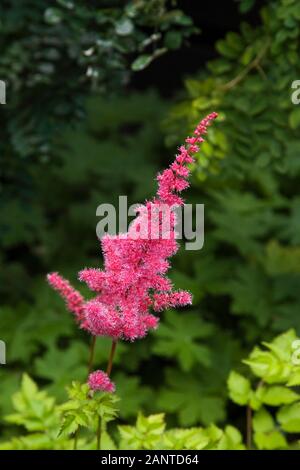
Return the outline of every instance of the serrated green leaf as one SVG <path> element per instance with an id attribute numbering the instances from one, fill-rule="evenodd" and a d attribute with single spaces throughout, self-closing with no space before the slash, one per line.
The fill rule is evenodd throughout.
<path id="1" fill-rule="evenodd" d="M 275 426 L 275 424 L 274 420 L 272 416 L 265 408 L 262 408 L 258 411 L 256 411 L 253 417 L 253 428 L 255 432 L 260 433 L 258 432 L 263 433 L 269 432 L 273 430 Z"/>
<path id="2" fill-rule="evenodd" d="M 275 430 L 268 433 L 258 432 L 257 431 L 254 435 L 254 439 L 255 443 L 259 450 L 266 450 L 285 449 L 288 445 L 288 444 L 283 434 L 278 431 Z"/>
<path id="3" fill-rule="evenodd" d="M 236 372 L 232 371 L 229 376 L 227 383 L 230 397 L 234 402 L 240 405 L 245 405 L 249 402 L 251 391 L 251 384 L 249 380 L 240 374 Z"/>
<path id="4" fill-rule="evenodd" d="M 155 353 L 162 356 L 173 358 L 177 358 L 182 370 L 189 371 L 195 363 L 199 363 L 209 367 L 211 360 L 210 350 L 205 345 L 199 344 L 199 341 L 212 335 L 214 330 L 212 326 L 201 319 L 198 314 L 190 313 L 177 313 L 172 311 L 166 313 L 164 322 L 156 333 L 157 340 L 154 346 Z"/>
<path id="5" fill-rule="evenodd" d="M 269 387 L 262 387 L 261 392 L 260 398 L 263 403 L 270 406 L 278 406 L 292 403 L 300 399 L 300 395 L 284 386 L 278 386 L 274 385 Z"/>
<path id="6" fill-rule="evenodd" d="M 277 414 L 277 418 L 283 430 L 290 433 L 295 433 L 300 432 L 300 402 L 284 406 L 279 410 Z"/>
<path id="7" fill-rule="evenodd" d="M 121 437 L 121 449 L 133 449 L 137 450 L 144 449 L 154 449 L 159 442 L 161 438 L 165 428 L 164 418 L 164 414 L 151 415 L 146 417 L 139 413 L 135 426 L 120 426 L 118 427 Z"/>

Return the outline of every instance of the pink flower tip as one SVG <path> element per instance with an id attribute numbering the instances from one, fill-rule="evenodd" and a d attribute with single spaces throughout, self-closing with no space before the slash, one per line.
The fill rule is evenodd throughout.
<path id="1" fill-rule="evenodd" d="M 89 375 L 88 380 L 88 384 L 91 390 L 96 391 L 101 391 L 111 393 L 115 392 L 115 386 L 114 384 L 110 379 L 109 377 L 104 371 L 98 370 Z"/>
<path id="2" fill-rule="evenodd" d="M 59 282 L 61 280 L 61 276 L 56 272 L 52 272 L 52 273 L 47 274 L 47 279 L 49 284 L 53 286 L 54 284 L 56 288 L 56 286 Z"/>
<path id="3" fill-rule="evenodd" d="M 58 291 L 61 296 L 65 301 L 68 309 L 73 312 L 78 320 L 82 320 L 83 306 L 84 300 L 80 293 L 72 287 L 70 283 L 56 272 L 52 272 L 47 275 L 47 279 L 50 286 L 57 291 Z"/>

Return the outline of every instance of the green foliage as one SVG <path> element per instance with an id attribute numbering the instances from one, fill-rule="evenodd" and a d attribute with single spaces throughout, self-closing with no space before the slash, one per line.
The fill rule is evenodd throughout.
<path id="1" fill-rule="evenodd" d="M 32 297 L 36 297 L 44 314 L 40 316 L 45 318 L 45 309 L 49 310 L 47 302 L 43 302 L 44 295 L 53 306 L 52 294 L 42 286 L 41 278 L 28 276 L 27 272 L 36 267 L 38 276 L 53 268 L 53 257 L 58 258 L 62 266 L 70 272 L 89 262 L 99 264 L 99 250 L 96 237 L 93 237 L 98 220 L 95 216 L 96 208 L 103 202 L 118 203 L 118 195 L 127 194 L 129 204 L 138 202 L 150 196 L 154 188 L 153 178 L 159 166 L 159 158 L 162 145 L 157 116 L 163 114 L 165 105 L 154 92 L 149 91 L 143 95 L 134 92 L 126 97 L 102 98 L 92 95 L 87 104 L 87 118 L 85 124 L 68 130 L 61 138 L 56 138 L 59 148 L 55 162 L 28 166 L 31 187 L 35 190 L 27 192 L 26 185 L 20 189 L 25 190 L 26 196 L 16 191 L 10 192 L 9 188 L 1 200 L 0 242 L 1 250 L 1 264 L 6 265 L 6 270 L 0 270 L 0 295 L 11 304 L 16 302 L 21 298 L 32 302 Z M 15 260 L 10 254 L 20 247 L 20 254 Z M 80 252 L 74 248 L 80 244 Z M 72 243 L 70 243 L 70 233 L 72 233 Z M 20 313 L 21 318 L 26 316 Z"/>
<path id="2" fill-rule="evenodd" d="M 110 7 L 107 1 L 94 2 L 54 0 L 51 5 L 45 0 L 37 2 L 30 0 L 21 1 L 2 2 L 0 7 L 1 25 L 1 43 L 0 76 L 8 85 L 8 105 L 5 111 L 7 125 L 2 130 L 2 135 L 9 139 L 10 147 L 2 141 L 1 154 L 14 152 L 18 156 L 24 157 L 33 155 L 43 160 L 52 156 L 53 136 L 59 127 L 70 120 L 78 120 L 83 114 L 82 106 L 85 98 L 91 90 L 105 93 L 109 90 L 118 90 L 129 82 L 131 61 L 136 57 L 140 64 L 138 68 L 132 66 L 133 70 L 142 69 L 158 56 L 170 49 L 178 48 L 195 30 L 191 19 L 185 16 L 183 12 L 163 0 L 114 1 Z M 145 53 L 148 61 L 141 63 Z"/>
<path id="3" fill-rule="evenodd" d="M 234 371 L 232 371 L 229 376 L 228 381 L 228 386 L 230 398 L 236 403 L 240 405 L 246 405 L 250 398 L 251 389 L 251 385 L 249 380 L 238 373 Z"/>
<path id="4" fill-rule="evenodd" d="M 202 450 L 206 449 L 213 450 L 226 450 L 235 449 L 240 450 L 244 448 L 241 435 L 238 430 L 231 426 L 227 426 L 224 431 L 213 425 L 207 428 L 175 429 L 165 430 L 164 414 L 153 415 L 146 417 L 140 414 L 137 419 L 135 426 L 119 426 L 119 430 L 121 438 L 120 449 L 131 449 L 140 450 L 145 449 L 154 450 L 152 449 L 182 450 L 186 449 L 191 450 Z"/>
<path id="5" fill-rule="evenodd" d="M 145 386 L 140 378 L 136 376 L 132 376 L 125 373 L 119 372 L 114 375 L 114 380 L 118 385 L 118 393 L 120 397 L 124 397 L 124 401 L 122 399 L 119 405 L 120 410 L 119 414 L 123 419 L 127 419 L 131 418 L 136 415 L 137 411 L 149 408 L 148 407 L 148 404 L 154 401 L 155 392 L 149 386 Z"/>
<path id="6" fill-rule="evenodd" d="M 238 0 L 239 2 L 239 8 L 242 13 L 246 13 L 247 12 L 255 5 L 256 1 L 257 0 Z"/>
<path id="7" fill-rule="evenodd" d="M 299 111 L 291 102 L 291 84 L 299 75 L 299 6 L 296 1 L 274 0 L 262 11 L 261 24 L 254 27 L 242 23 L 240 33 L 229 33 L 217 46 L 218 58 L 210 63 L 207 70 L 187 80 L 185 99 L 172 109 L 166 126 L 168 144 L 177 146 L 198 120 L 211 110 L 220 111 L 220 119 L 211 129 L 193 168 L 193 180 L 188 202 L 205 202 L 205 246 L 200 252 L 179 251 L 171 277 L 176 286 L 190 290 L 194 295 L 193 308 L 179 313 L 171 311 L 162 316 L 160 328 L 140 343 L 118 345 L 112 375 L 122 400 L 118 404 L 121 428 L 128 432 L 120 441 L 115 419 L 102 428 L 101 447 L 109 449 L 132 442 L 141 448 L 194 449 L 235 449 L 244 447 L 239 430 L 223 422 L 231 422 L 244 433 L 245 406 L 253 412 L 253 444 L 260 449 L 297 448 L 296 435 L 299 431 L 299 396 L 300 372 L 292 343 L 298 337 L 293 330 L 271 342 L 272 336 L 292 327 L 299 333 L 300 200 L 298 195 L 299 163 Z M 111 22 L 101 23 L 101 31 L 114 42 L 89 51 L 95 41 L 95 29 L 99 30 L 98 17 L 80 16 L 88 7 L 68 11 L 61 1 L 49 11 L 43 2 L 33 4 L 34 16 L 28 28 L 27 0 L 20 9 L 19 2 L 11 2 L 10 13 L 4 17 L 5 46 L 0 57 L 0 75 L 9 74 L 14 98 L 4 110 L 6 124 L 1 127 L 1 172 L 6 186 L 1 185 L 0 292 L 3 302 L 0 313 L 0 336 L 8 345 L 8 364 L 1 368 L 1 415 L 13 415 L 12 427 L 3 422 L 2 448 L 35 449 L 74 448 L 74 431 L 79 427 L 78 448 L 96 448 L 95 424 L 88 406 L 95 406 L 93 413 L 107 409 L 100 396 L 67 399 L 65 387 L 73 381 L 85 381 L 88 358 L 88 339 L 75 328 L 72 316 L 66 312 L 63 304 L 45 284 L 45 273 L 56 268 L 76 284 L 73 274 L 84 266 L 98 267 L 101 263 L 95 232 L 97 206 L 103 202 L 117 203 L 118 195 L 127 194 L 129 204 L 149 198 L 154 192 L 154 174 L 166 164 L 159 123 L 165 114 L 167 104 L 153 91 L 101 97 L 92 94 L 87 101 L 85 122 L 59 131 L 62 124 L 78 119 L 91 85 L 106 93 L 108 88 L 118 89 L 132 69 L 140 70 L 167 49 L 177 48 L 193 29 L 187 18 L 169 9 L 160 24 L 152 0 L 139 16 L 132 17 L 119 1 L 111 12 Z M 45 389 L 41 393 L 31 384 L 32 398 L 22 398 L 23 408 L 12 409 L 9 401 L 24 369 Z M 106 363 L 110 344 L 104 339 L 97 343 L 95 365 L 103 367 Z M 78 27 L 92 32 L 87 44 L 78 42 Z M 265 345 L 254 349 L 240 368 L 239 361 L 262 338 Z M 227 407 L 226 379 L 230 398 L 240 407 Z M 89 66 L 100 74 L 84 75 Z M 156 426 L 165 428 L 157 441 Z M 20 395 L 30 382 L 24 378 Z M 168 413 L 167 425 L 161 415 L 162 411 Z M 28 422 L 34 423 L 39 429 L 28 429 Z M 244 10 L 254 3 L 244 0 Z M 17 7 L 20 13 L 17 19 L 12 13 Z M 101 3 L 98 14 L 105 17 Z M 158 28 L 157 41 L 151 34 Z M 63 422 L 65 428 L 57 438 Z"/>
<path id="8" fill-rule="evenodd" d="M 250 369 L 256 380 L 256 383 L 236 372 L 231 372 L 228 381 L 228 386 L 230 398 L 239 405 L 246 405 L 254 411 L 253 421 L 254 441 L 258 449 L 271 450 L 297 446 L 297 441 L 289 443 L 287 434 L 300 433 L 300 394 L 292 388 L 300 384 L 300 365 L 295 361 L 293 344 L 298 341 L 294 330 L 290 330 L 275 338 L 272 342 L 263 342 L 264 348 L 255 347 L 247 359 L 243 361 Z"/>
<path id="9" fill-rule="evenodd" d="M 134 426 L 122 425 L 118 427 L 118 435 L 115 443 L 107 432 L 107 424 L 118 417 L 116 405 L 118 398 L 113 394 L 96 393 L 91 397 L 87 385 L 74 382 L 68 389 L 69 399 L 61 405 L 56 405 L 55 400 L 44 392 L 40 392 L 35 384 L 29 376 L 23 374 L 21 390 L 14 395 L 13 401 L 16 412 L 5 417 L 6 422 L 14 425 L 23 426 L 28 433 L 0 443 L 0 450 L 9 449 L 74 449 L 74 438 L 81 430 L 77 444 L 80 449 L 95 449 L 95 434 L 97 426 L 97 417 L 100 416 L 102 421 L 102 449 L 116 449 L 149 449 L 189 449 L 193 450 L 210 449 L 243 449 L 242 438 L 238 430 L 231 426 L 226 426 L 224 431 L 213 425 L 206 428 L 176 429 L 166 429 L 164 414 L 151 415 L 147 417 L 140 413 Z M 86 433 L 81 431 L 86 429 Z"/>
<path id="10" fill-rule="evenodd" d="M 232 426 L 226 426 L 224 430 L 221 429 L 213 425 L 207 428 L 176 429 L 167 431 L 163 437 L 162 449 L 182 450 L 242 450 L 246 447 L 242 443 L 242 437 L 239 431 Z"/>
<path id="11" fill-rule="evenodd" d="M 300 8 L 297 0 L 267 2 L 261 13 L 261 24 L 254 27 L 242 22 L 239 33 L 229 33 L 216 46 L 218 58 L 209 63 L 207 69 L 200 74 L 187 80 L 185 96 L 172 109 L 165 123 L 168 144 L 174 145 L 179 135 L 183 136 L 192 130 L 197 122 L 208 112 L 218 111 L 220 116 L 214 126 L 209 129 L 207 140 L 202 147 L 193 169 L 194 179 L 192 188 L 199 187 L 192 198 L 205 204 L 205 248 L 190 259 L 189 273 L 196 273 L 202 296 L 201 305 L 203 310 L 209 311 L 210 321 L 231 329 L 239 340 L 241 349 L 245 349 L 257 341 L 290 328 L 296 328 L 300 334 L 299 311 L 300 306 L 299 275 L 299 199 L 298 192 L 300 169 L 298 156 L 300 151 L 298 123 L 299 107 L 291 103 L 292 83 L 300 75 L 299 60 L 299 28 Z M 253 2 L 244 1 L 240 4 L 248 8 Z"/>
<path id="12" fill-rule="evenodd" d="M 170 413 L 177 412 L 180 425 L 185 426 L 190 426 L 200 422 L 206 425 L 212 422 L 218 422 L 223 420 L 225 412 L 224 407 L 224 398 L 219 390 L 213 382 L 207 384 L 201 383 L 199 375 L 182 373 L 172 369 L 167 369 L 166 374 L 166 386 L 163 387 L 158 398 L 158 406 L 162 409 Z M 208 381 L 212 378 L 210 374 Z"/>
<path id="13" fill-rule="evenodd" d="M 69 442 L 58 435 L 60 420 L 59 413 L 53 397 L 49 397 L 46 392 L 38 390 L 37 386 L 28 375 L 24 374 L 22 380 L 21 389 L 13 395 L 13 399 L 14 413 L 4 417 L 7 423 L 24 427 L 28 434 L 18 436 L 13 436 L 10 441 L 1 443 L 0 449 L 10 449 L 23 450 L 30 449 L 34 450 L 43 449 L 66 449 L 71 448 Z"/>
<path id="14" fill-rule="evenodd" d="M 163 414 L 154 415 L 146 418 L 141 414 L 137 417 L 136 426 L 120 426 L 119 429 L 121 437 L 121 448 L 126 449 L 155 449 L 158 445 L 165 428 L 164 418 Z"/>
<path id="15" fill-rule="evenodd" d="M 62 424 L 58 435 L 63 435 L 72 436 L 83 427 L 96 432 L 99 418 L 101 422 L 102 431 L 106 432 L 106 427 L 107 423 L 113 420 L 117 415 L 117 409 L 115 405 L 118 400 L 117 396 L 113 394 L 101 393 L 97 393 L 92 396 L 89 392 L 89 388 L 87 384 L 81 384 L 78 382 L 73 382 L 72 385 L 68 390 L 69 400 L 59 407 L 62 412 Z"/>
<path id="16" fill-rule="evenodd" d="M 14 413 L 6 416 L 5 421 L 11 425 L 23 426 L 28 434 L 12 436 L 9 441 L 0 443 L 0 449 L 13 450 L 42 450 L 46 449 L 67 450 L 74 449 L 74 436 L 78 430 L 85 428 L 89 431 L 79 439 L 79 445 L 86 449 L 95 449 L 96 442 L 95 431 L 97 427 L 97 418 L 100 417 L 102 421 L 103 437 L 102 442 L 110 448 L 114 448 L 113 442 L 106 431 L 107 423 L 114 419 L 117 414 L 116 404 L 118 399 L 115 395 L 100 393 L 89 395 L 88 385 L 74 381 L 68 391 L 69 399 L 61 405 L 57 405 L 54 398 L 43 391 L 39 391 L 37 385 L 28 375 L 24 373 L 20 390 L 13 395 Z"/>
<path id="17" fill-rule="evenodd" d="M 156 333 L 157 339 L 154 348 L 154 352 L 165 357 L 173 357 L 177 358 L 181 368 L 185 372 L 190 371 L 193 366 L 198 363 L 208 367 L 211 364 L 210 351 L 207 347 L 197 341 L 212 335 L 214 330 L 213 326 L 205 322 L 195 313 L 187 313 L 184 315 L 170 311 L 164 317 L 164 322 Z"/>
<path id="18" fill-rule="evenodd" d="M 24 427 L 27 434 L 14 436 L 0 444 L 0 449 L 96 449 L 96 435 L 99 417 L 101 425 L 101 444 L 103 449 L 144 449 L 149 450 L 162 449 L 175 450 L 179 449 L 200 450 L 245 450 L 242 435 L 238 429 L 228 423 L 223 429 L 207 421 L 207 427 L 176 428 L 168 428 L 163 413 L 146 416 L 139 411 L 135 425 L 123 424 L 116 426 L 119 413 L 118 407 L 119 399 L 115 394 L 99 393 L 92 393 L 86 383 L 74 382 L 68 389 L 68 400 L 59 405 L 44 391 L 39 391 L 37 386 L 26 373 L 22 378 L 21 388 L 13 397 L 14 413 L 5 416 L 5 423 Z M 278 336 L 271 342 L 263 343 L 263 348 L 255 347 L 247 359 L 242 362 L 248 366 L 249 378 L 232 370 L 228 378 L 228 392 L 232 401 L 241 406 L 247 407 L 247 432 L 252 434 L 255 447 L 260 450 L 295 449 L 299 447 L 300 421 L 300 396 L 293 387 L 299 385 L 300 365 L 294 355 L 294 341 L 299 341 L 293 329 Z M 186 400 L 199 403 L 198 408 L 189 407 L 196 413 L 196 421 L 192 420 L 187 406 L 177 397 L 175 401 L 179 401 L 183 411 L 186 425 L 206 421 L 204 413 L 212 413 L 212 396 L 205 397 L 201 390 L 201 383 L 195 380 L 193 385 L 186 380 L 177 382 L 185 384 Z M 173 400 L 169 396 L 160 408 L 168 410 L 167 403 Z M 126 395 L 121 389 L 122 401 L 128 400 Z"/>

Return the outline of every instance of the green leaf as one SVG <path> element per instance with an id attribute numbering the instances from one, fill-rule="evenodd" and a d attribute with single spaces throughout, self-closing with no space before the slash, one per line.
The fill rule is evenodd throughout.
<path id="1" fill-rule="evenodd" d="M 48 24 L 55 25 L 61 22 L 63 17 L 61 10 L 57 8 L 47 8 L 44 15 L 45 20 Z"/>
<path id="2" fill-rule="evenodd" d="M 214 328 L 209 324 L 202 320 L 198 314 L 181 312 L 177 313 L 173 311 L 168 311 L 165 315 L 165 320 L 155 334 L 157 340 L 154 346 L 154 352 L 159 355 L 177 359 L 183 371 L 189 371 L 195 364 L 199 363 L 205 366 L 209 366 L 211 362 L 211 357 L 210 350 L 205 346 L 196 341 L 213 335 Z"/>
<path id="3" fill-rule="evenodd" d="M 129 35 L 133 32 L 134 28 L 134 25 L 130 19 L 126 18 L 123 18 L 117 22 L 115 26 L 116 32 L 117 34 L 121 36 L 125 36 Z"/>
<path id="4" fill-rule="evenodd" d="M 116 445 L 114 441 L 110 435 L 105 431 L 102 431 L 101 440 L 101 450 L 117 450 Z"/>
<path id="5" fill-rule="evenodd" d="M 290 113 L 289 118 L 289 124 L 292 129 L 295 130 L 300 126 L 300 108 L 296 106 L 295 105 L 295 109 Z"/>
<path id="6" fill-rule="evenodd" d="M 217 51 L 225 57 L 231 59 L 235 59 L 237 55 L 235 48 L 233 48 L 231 44 L 230 44 L 225 40 L 219 40 L 216 45 Z"/>
<path id="7" fill-rule="evenodd" d="M 5 421 L 12 424 L 24 426 L 29 432 L 47 432 L 50 436 L 52 432 L 57 432 L 59 424 L 59 416 L 55 404 L 55 400 L 44 392 L 38 390 L 37 386 L 27 374 L 23 374 L 20 390 L 13 395 L 13 407 L 16 412 L 8 415 L 5 417 Z"/>
<path id="8" fill-rule="evenodd" d="M 291 373 L 290 377 L 287 383 L 287 386 L 295 386 L 300 385 L 300 371 L 298 366 L 297 368 L 293 369 Z"/>
<path id="9" fill-rule="evenodd" d="M 274 241 L 269 242 L 266 248 L 266 270 L 271 274 L 300 273 L 299 263 L 300 264 L 300 247 L 285 247 L 281 246 L 278 242 L 273 240 Z"/>
<path id="10" fill-rule="evenodd" d="M 259 348 L 254 348 L 248 359 L 243 361 L 243 362 L 249 366 L 254 374 L 258 377 L 263 378 L 265 382 L 269 383 L 284 382 L 288 379 L 291 369 L 291 365 L 282 363 L 275 355 L 270 352 L 260 350 Z"/>
<path id="11" fill-rule="evenodd" d="M 253 428 L 255 432 L 266 433 L 264 432 L 269 432 L 273 430 L 275 426 L 275 424 L 274 420 L 269 412 L 263 407 L 260 410 L 256 411 L 253 417 Z"/>
<path id="12" fill-rule="evenodd" d="M 278 406 L 292 403 L 300 399 L 300 395 L 284 386 L 278 386 L 274 386 L 266 387 L 262 387 L 260 397 L 263 403 L 267 405 L 274 406 Z"/>
<path id="13" fill-rule="evenodd" d="M 254 6 L 255 2 L 255 0 L 240 0 L 240 3 L 239 8 L 241 13 L 246 13 Z"/>
<path id="14" fill-rule="evenodd" d="M 290 433 L 296 433 L 300 432 L 300 402 L 284 406 L 279 410 L 277 414 L 277 418 L 283 430 Z"/>
<path id="15" fill-rule="evenodd" d="M 33 399 L 37 394 L 38 390 L 38 388 L 34 381 L 30 378 L 28 374 L 24 373 L 22 377 L 21 387 L 21 391 L 26 399 L 29 400 Z"/>
<path id="16" fill-rule="evenodd" d="M 241 60 L 242 65 L 247 66 L 253 59 L 255 55 L 255 48 L 251 45 L 247 47 L 241 57 L 240 62 Z"/>
<path id="17" fill-rule="evenodd" d="M 78 429 L 79 428 L 79 424 L 77 421 L 75 416 L 70 414 L 71 415 L 69 415 L 65 417 L 59 432 L 58 435 L 58 436 L 71 435 L 75 433 Z"/>
<path id="18" fill-rule="evenodd" d="M 153 399 L 153 392 L 149 387 L 142 384 L 139 377 L 126 375 L 120 372 L 114 376 L 114 380 L 117 385 L 117 391 L 119 396 L 125 398 L 120 401 L 120 417 L 127 419 L 132 416 L 136 416 L 138 412 L 145 409 Z"/>
<path id="19" fill-rule="evenodd" d="M 217 447 L 220 450 L 244 450 L 245 448 L 244 444 L 242 442 L 242 436 L 239 430 L 234 427 L 228 424 L 225 428 L 224 433 Z"/>
<path id="20" fill-rule="evenodd" d="M 291 358 L 292 347 L 292 343 L 298 338 L 294 329 L 291 329 L 279 335 L 274 338 L 272 342 L 263 342 L 263 344 L 269 349 L 274 352 L 274 353 L 281 361 L 290 362 Z"/>
<path id="21" fill-rule="evenodd" d="M 165 432 L 162 438 L 162 449 L 183 450 L 201 450 L 207 447 L 210 442 L 210 438 L 205 430 L 201 428 L 193 428 L 189 429 L 172 429 Z"/>
<path id="22" fill-rule="evenodd" d="M 164 414 L 160 414 L 152 415 L 146 417 L 139 413 L 135 426 L 119 426 L 118 428 L 120 433 L 121 439 L 120 449 L 132 449 L 136 450 L 147 449 L 155 449 L 157 445 L 160 440 L 165 429 Z"/>
<path id="23" fill-rule="evenodd" d="M 182 40 L 182 35 L 180 32 L 176 31 L 168 31 L 165 36 L 164 40 L 164 44 L 167 49 L 177 49 L 181 46 Z"/>
<path id="24" fill-rule="evenodd" d="M 153 56 L 148 54 L 145 54 L 140 56 L 132 63 L 131 67 L 133 71 L 140 71 L 144 69 L 149 66 L 153 59 Z"/>
<path id="25" fill-rule="evenodd" d="M 119 397 L 114 393 L 98 393 L 93 394 L 93 398 L 89 402 L 89 407 L 94 415 L 94 416 L 98 415 L 102 420 L 103 423 L 107 423 L 115 419 L 118 414 L 118 408 L 117 404 L 119 401 Z"/>
<path id="26" fill-rule="evenodd" d="M 249 380 L 243 376 L 236 372 L 232 371 L 229 376 L 227 383 L 230 397 L 234 402 L 240 405 L 245 405 L 249 402 L 251 391 L 251 384 Z"/>
<path id="27" fill-rule="evenodd" d="M 284 449 L 289 446 L 283 434 L 278 431 L 275 430 L 268 433 L 258 432 L 254 434 L 254 441 L 259 450 L 267 450 Z"/>
<path id="28" fill-rule="evenodd" d="M 34 364 L 36 373 L 41 377 L 49 379 L 53 381 L 53 385 L 49 386 L 49 391 L 64 399 L 65 397 L 65 387 L 71 382 L 75 380 L 83 380 L 86 376 L 86 363 L 88 356 L 88 347 L 83 342 L 73 341 L 68 349 L 62 350 L 53 347 L 49 349 L 43 357 L 37 358 Z"/>
<path id="29" fill-rule="evenodd" d="M 184 426 L 190 426 L 200 422 L 202 424 L 207 425 L 224 419 L 224 400 L 220 393 L 202 385 L 199 379 L 193 375 L 189 374 L 182 374 L 170 368 L 167 372 L 167 386 L 162 388 L 157 399 L 157 407 L 171 413 L 178 413 L 179 423 Z"/>

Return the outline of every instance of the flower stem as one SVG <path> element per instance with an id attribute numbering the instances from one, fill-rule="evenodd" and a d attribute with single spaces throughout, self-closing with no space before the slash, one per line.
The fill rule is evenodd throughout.
<path id="1" fill-rule="evenodd" d="M 100 450 L 101 448 L 101 418 L 99 415 L 98 419 L 97 434 L 97 450 Z"/>
<path id="2" fill-rule="evenodd" d="M 96 336 L 93 336 L 91 341 L 90 348 L 90 352 L 88 364 L 88 375 L 91 373 L 93 364 L 95 348 L 96 340 Z M 76 450 L 77 450 L 77 444 L 79 431 L 79 427 L 75 432 L 74 437 L 74 442 L 73 449 Z"/>
<path id="3" fill-rule="evenodd" d="M 113 340 L 112 344 L 109 358 L 107 367 L 107 371 L 106 372 L 109 377 L 110 375 L 112 370 L 113 360 L 115 353 L 117 342 L 116 340 Z"/>
<path id="4" fill-rule="evenodd" d="M 78 428 L 75 433 L 74 436 L 74 441 L 73 450 L 77 450 L 78 433 L 79 429 L 79 428 Z"/>
<path id="5" fill-rule="evenodd" d="M 224 90 L 228 90 L 234 87 L 247 76 L 250 71 L 254 68 L 258 69 L 259 72 L 263 75 L 264 79 L 266 79 L 266 75 L 261 66 L 261 61 L 264 57 L 267 52 L 270 45 L 270 40 L 267 38 L 265 41 L 264 47 L 261 49 L 255 58 L 251 63 L 246 66 L 247 67 L 233 79 L 223 85 L 222 88 Z"/>
<path id="6" fill-rule="evenodd" d="M 247 406 L 246 415 L 246 427 L 247 425 L 246 434 L 246 441 L 248 450 L 251 450 L 252 446 L 252 410 L 250 406 L 250 405 Z"/>
<path id="7" fill-rule="evenodd" d="M 88 375 L 90 374 L 92 370 L 94 357 L 95 349 L 96 340 L 96 336 L 92 336 L 92 338 L 90 348 L 90 353 L 88 365 Z"/>
<path id="8" fill-rule="evenodd" d="M 109 357 L 108 361 L 107 370 L 107 375 L 110 376 L 112 370 L 113 360 L 115 353 L 117 342 L 116 340 L 113 340 L 112 343 Z M 99 415 L 98 419 L 97 434 L 97 444 L 96 449 L 99 450 L 101 449 L 101 430 L 102 425 L 101 418 Z M 94 346 L 92 342 L 91 351 L 93 347 L 94 349 Z"/>

